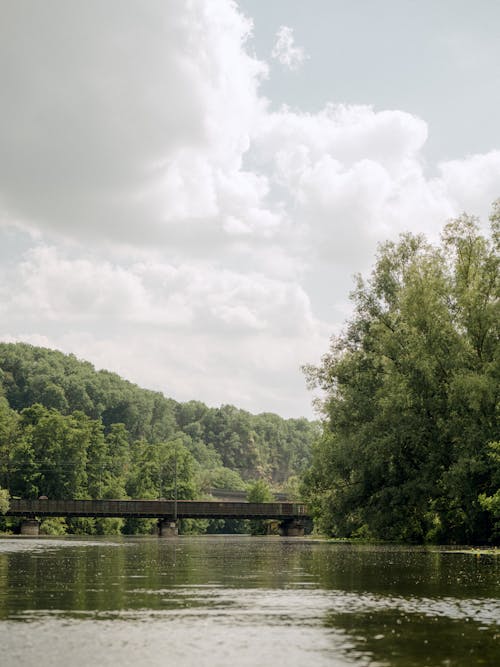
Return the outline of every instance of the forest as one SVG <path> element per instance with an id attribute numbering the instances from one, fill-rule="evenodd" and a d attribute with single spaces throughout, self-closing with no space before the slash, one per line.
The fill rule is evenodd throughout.
<path id="1" fill-rule="evenodd" d="M 358 278 L 352 295 L 353 315 L 341 334 L 332 338 L 329 350 L 319 366 L 306 368 L 310 385 L 323 388 L 325 398 L 319 407 L 323 415 L 323 434 L 313 448 L 313 461 L 304 478 L 303 491 L 322 531 L 330 535 L 413 542 L 498 543 L 500 536 L 500 449 L 498 423 L 499 401 L 499 258 L 500 200 L 494 204 L 489 237 L 480 233 L 477 219 L 463 215 L 444 226 L 439 245 L 430 244 L 424 236 L 403 235 L 398 242 L 388 242 L 381 246 L 369 280 Z"/>
<path id="2" fill-rule="evenodd" d="M 22 343 L 0 343 L 0 486 L 13 497 L 88 498 L 173 498 L 175 472 L 179 499 L 202 498 L 213 487 L 257 493 L 263 484 L 273 489 L 297 494 L 298 479 L 309 465 L 312 442 L 319 436 L 319 424 L 303 419 L 285 419 L 270 413 L 254 415 L 230 405 L 212 408 L 199 401 L 177 402 L 158 392 L 143 389 L 106 370 L 96 371 L 91 364 L 60 352 Z M 147 521 L 87 520 L 79 519 L 62 526 L 62 530 L 93 532 L 113 531 L 138 532 L 148 529 Z M 0 530 L 14 521 L 0 517 Z M 58 521 L 53 520 L 51 529 L 57 530 Z M 236 529 L 228 523 L 226 529 Z"/>

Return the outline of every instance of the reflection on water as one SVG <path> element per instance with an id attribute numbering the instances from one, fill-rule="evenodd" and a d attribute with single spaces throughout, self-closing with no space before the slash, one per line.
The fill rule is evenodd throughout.
<path id="1" fill-rule="evenodd" d="M 138 538 L 109 539 L 51 538 L 0 538 L 0 640 L 3 667 L 26 665 L 158 665 L 190 666 L 265 665 L 385 665 L 398 667 L 452 665 L 467 667 L 500 664 L 499 559 L 491 556 L 415 548 L 337 545 L 311 540 L 220 536 L 176 539 Z"/>

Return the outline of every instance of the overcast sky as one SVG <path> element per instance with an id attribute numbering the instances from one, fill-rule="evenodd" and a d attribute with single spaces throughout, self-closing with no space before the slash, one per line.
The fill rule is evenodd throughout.
<path id="1" fill-rule="evenodd" d="M 445 221 L 465 210 L 480 217 L 485 226 L 492 201 L 500 196 L 500 39 L 500 4 L 495 0 L 272 0 L 43 0 L 0 0 L 0 341 L 25 341 L 69 352 L 178 400 L 200 399 L 211 405 L 230 403 L 254 412 L 274 411 L 285 416 L 311 416 L 311 400 L 299 366 L 318 361 L 349 314 L 349 294 L 353 274 L 370 270 L 377 243 L 409 229 L 436 238 Z"/>

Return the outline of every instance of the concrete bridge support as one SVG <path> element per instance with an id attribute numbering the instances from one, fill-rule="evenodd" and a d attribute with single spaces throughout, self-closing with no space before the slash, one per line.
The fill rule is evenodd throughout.
<path id="1" fill-rule="evenodd" d="M 40 521 L 33 519 L 24 519 L 21 524 L 20 529 L 20 534 L 28 536 L 39 536 Z"/>
<path id="2" fill-rule="evenodd" d="M 289 519 L 282 522 L 280 526 L 280 535 L 288 537 L 303 537 L 305 533 L 304 523 L 299 521 L 295 519 Z"/>
<path id="3" fill-rule="evenodd" d="M 176 521 L 161 519 L 159 519 L 158 524 L 158 533 L 159 537 L 178 537 L 178 522 Z"/>

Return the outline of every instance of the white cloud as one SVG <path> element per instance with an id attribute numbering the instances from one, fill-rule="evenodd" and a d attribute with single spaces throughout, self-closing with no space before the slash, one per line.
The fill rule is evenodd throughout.
<path id="1" fill-rule="evenodd" d="M 56 0 L 48 0 L 42 5 L 31 6 L 27 21 L 23 3 L 10 4 L 5 10 L 0 28 L 0 74 L 6 92 L 0 127 L 0 178 L 4 222 L 19 220 L 71 237 L 90 238 L 101 237 L 147 244 L 170 241 L 168 223 L 172 221 L 215 218 L 219 211 L 217 186 L 219 173 L 238 171 L 243 151 L 247 149 L 253 120 L 263 103 L 255 92 L 266 67 L 242 49 L 252 26 L 230 2 L 194 0 L 181 8 L 174 0 L 150 0 L 145 8 L 130 0 L 114 0 L 104 3 L 92 0 L 78 7 Z"/>
<path id="2" fill-rule="evenodd" d="M 276 34 L 276 41 L 272 51 L 271 56 L 289 69 L 293 71 L 297 70 L 304 62 L 308 57 L 303 47 L 299 47 L 295 45 L 294 30 L 287 26 L 281 25 Z"/>
<path id="3" fill-rule="evenodd" d="M 173 0 L 151 0 L 142 8 L 130 0 L 91 1 L 69 8 L 64 0 L 46 0 L 42 7 L 30 6 L 30 22 L 26 22 L 22 3 L 10 3 L 0 27 L 0 73 L 8 91 L 0 125 L 0 271 L 0 338 L 43 341 L 181 399 L 198 398 L 210 403 L 233 402 L 249 409 L 298 414 L 309 411 L 309 398 L 298 366 L 318 360 L 327 347 L 328 337 L 348 311 L 345 304 L 353 273 L 371 265 L 376 243 L 407 229 L 435 234 L 446 219 L 466 209 L 484 216 L 500 189 L 499 151 L 440 164 L 436 176 L 428 177 L 423 157 L 428 125 L 412 113 L 330 103 L 314 114 L 286 108 L 273 112 L 258 88 L 268 68 L 245 50 L 252 27 L 230 0 L 194 0 L 181 6 Z M 291 65 L 298 62 L 292 33 L 284 27 L 284 44 L 276 57 Z M 30 229 L 18 245 L 12 242 L 12 228 Z"/>
<path id="4" fill-rule="evenodd" d="M 265 331 L 268 336 L 296 337 L 309 334 L 317 325 L 312 313 L 308 296 L 298 284 L 247 271 L 241 272 L 220 268 L 205 262 L 186 261 L 178 266 L 172 263 L 150 261 L 121 266 L 107 261 L 67 257 L 53 247 L 41 246 L 28 251 L 16 268 L 2 273 L 2 314 L 5 321 L 57 322 L 72 327 L 84 322 L 94 322 L 104 326 L 109 319 L 116 325 L 144 325 L 152 327 L 195 329 L 223 337 L 251 335 L 255 331 Z"/>
<path id="5" fill-rule="evenodd" d="M 485 220 L 490 211 L 490 203 L 500 196 L 500 150 L 493 150 L 486 154 L 470 156 L 462 160 L 454 160 L 439 164 L 440 179 L 446 191 L 446 195 L 454 205 L 455 209 L 466 211 L 470 214 L 482 216 Z"/>
<path id="6" fill-rule="evenodd" d="M 285 108 L 279 112 L 263 116 L 253 146 L 255 162 L 272 173 L 272 183 L 289 197 L 287 212 L 293 218 L 310 258 L 317 257 L 330 262 L 339 262 L 360 268 L 365 266 L 371 257 L 377 242 L 388 235 L 393 236 L 404 229 L 422 227 L 422 221 L 441 222 L 454 212 L 444 193 L 440 193 L 436 183 L 425 178 L 421 151 L 427 136 L 426 124 L 415 116 L 399 111 L 375 111 L 369 106 L 328 105 L 317 114 L 305 114 Z M 406 206 L 411 201 L 413 208 Z"/>

